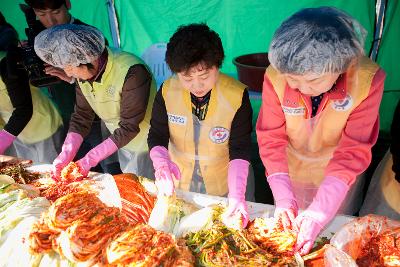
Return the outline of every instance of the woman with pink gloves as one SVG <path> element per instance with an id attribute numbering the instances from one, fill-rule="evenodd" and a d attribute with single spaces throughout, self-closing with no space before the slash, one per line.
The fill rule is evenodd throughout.
<path id="1" fill-rule="evenodd" d="M 267 179 L 273 193 L 276 207 L 275 216 L 281 219 L 285 227 L 291 227 L 298 230 L 297 249 L 301 254 L 305 254 L 312 248 L 315 238 L 337 213 L 353 214 L 360 209 L 364 179 L 362 175 L 371 161 L 371 147 L 375 144 L 379 129 L 379 107 L 383 91 L 385 72 L 363 54 L 365 31 L 359 23 L 344 12 L 328 7 L 302 9 L 282 23 L 275 33 L 269 49 L 269 58 L 271 65 L 267 69 L 264 77 L 262 103 L 256 128 L 261 157 L 266 168 Z M 298 215 L 299 209 L 305 210 Z"/>
<path id="2" fill-rule="evenodd" d="M 104 122 L 111 135 L 98 145 L 92 149 L 82 158 L 77 161 L 81 174 L 86 176 L 90 170 L 100 162 L 118 151 L 119 163 L 123 172 L 131 172 L 141 176 L 152 177 L 153 173 L 151 161 L 148 155 L 147 138 L 150 122 L 151 108 L 156 90 L 155 83 L 151 73 L 141 59 L 132 54 L 107 47 L 102 32 L 90 26 L 70 24 L 62 24 L 42 31 L 35 39 L 35 51 L 42 60 L 53 66 L 63 69 L 68 76 L 76 79 L 76 99 L 75 110 L 71 117 L 68 134 L 62 147 L 62 151 L 54 161 L 54 177 L 58 178 L 62 169 L 73 160 L 85 136 L 89 133 L 96 114 Z"/>
<path id="3" fill-rule="evenodd" d="M 252 111 L 246 86 L 219 71 L 224 58 L 224 53 L 221 40 L 217 33 L 204 24 L 191 24 L 178 28 L 171 38 L 167 46 L 166 61 L 172 71 L 176 74 L 162 84 L 155 98 L 148 140 L 150 154 L 155 170 L 156 183 L 160 193 L 171 196 L 175 187 L 187 191 L 197 192 L 220 196 L 228 196 L 229 207 L 225 215 L 241 214 L 245 226 L 248 220 L 248 214 L 245 200 L 253 200 L 254 194 L 254 178 L 252 173 L 249 177 L 252 122 Z"/>

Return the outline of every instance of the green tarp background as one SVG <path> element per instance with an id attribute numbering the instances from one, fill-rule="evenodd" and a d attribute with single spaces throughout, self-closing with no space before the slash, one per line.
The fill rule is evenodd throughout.
<path id="1" fill-rule="evenodd" d="M 225 63 L 222 70 L 233 75 L 236 71 L 232 61 L 233 57 L 244 54 L 256 52 L 267 52 L 270 41 L 275 30 L 285 18 L 302 8 L 326 5 L 333 5 L 352 13 L 367 28 L 373 28 L 374 10 L 368 3 L 373 1 L 286 1 L 279 0 L 259 1 L 223 1 L 219 0 L 199 1 L 188 1 L 182 0 L 170 1 L 148 0 L 143 3 L 139 1 L 134 1 L 128 6 L 125 1 L 115 1 L 116 10 L 119 15 L 123 47 L 130 51 L 140 51 L 155 42 L 167 42 L 175 30 L 179 25 L 194 22 L 205 22 L 221 36 L 226 54 Z M 370 34 L 367 44 L 372 40 Z"/>
<path id="2" fill-rule="evenodd" d="M 384 93 L 380 108 L 381 121 L 380 126 L 383 134 L 387 134 L 389 132 L 395 108 L 400 98 L 400 4 L 398 0 L 389 0 L 388 9 L 387 8 L 385 27 L 383 38 L 381 42 L 380 51 L 378 55 L 377 61 L 386 72 L 385 90 Z"/>
<path id="3" fill-rule="evenodd" d="M 360 21 L 369 33 L 367 38 L 365 47 L 367 54 L 370 49 L 373 36 L 375 9 L 375 0 L 343 0 L 329 1 L 305 0 L 301 1 L 287 0 L 254 0 L 250 1 L 236 0 L 148 0 L 144 1 L 132 0 L 115 0 L 115 7 L 119 22 L 122 49 L 136 54 L 140 56 L 151 44 L 159 42 L 168 42 L 170 37 L 179 25 L 195 22 L 205 22 L 221 35 L 226 54 L 226 58 L 222 70 L 231 76 L 237 76 L 235 67 L 232 63 L 233 58 L 243 54 L 267 51 L 269 43 L 275 30 L 283 20 L 301 8 L 323 6 L 335 6 L 349 13 Z M 381 130 L 385 133 L 389 131 L 395 105 L 400 97 L 400 79 L 398 63 L 400 59 L 400 6 L 397 0 L 389 0 L 388 9 L 386 16 L 386 27 L 377 62 L 387 71 L 387 77 L 381 111 Z M 77 18 L 102 30 L 108 40 L 112 44 L 107 12 L 106 0 L 71 0 L 72 7 L 71 12 Z M 24 30 L 26 23 L 17 4 L 24 1 L 18 0 L 0 0 L 0 9 L 8 21 L 16 27 L 21 37 L 25 37 Z"/>

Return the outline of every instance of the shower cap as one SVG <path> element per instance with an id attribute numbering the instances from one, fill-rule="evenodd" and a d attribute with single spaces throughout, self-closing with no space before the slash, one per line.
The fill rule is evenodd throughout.
<path id="1" fill-rule="evenodd" d="M 45 62 L 55 67 L 64 68 L 67 66 L 77 66 L 90 63 L 99 58 L 105 48 L 105 39 L 102 33 L 97 29 L 91 26 L 68 24 L 62 24 L 47 29 L 38 34 L 35 39 L 34 48 L 37 55 Z"/>
<path id="2" fill-rule="evenodd" d="M 272 66 L 282 73 L 298 75 L 302 75 L 308 73 L 320 74 L 331 73 L 342 73 L 346 71 L 350 64 L 354 59 L 364 55 L 364 43 L 366 35 L 366 30 L 361 26 L 359 22 L 344 12 L 332 7 L 319 7 L 302 9 L 284 21 L 276 31 L 270 45 L 268 55 L 269 60 Z"/>

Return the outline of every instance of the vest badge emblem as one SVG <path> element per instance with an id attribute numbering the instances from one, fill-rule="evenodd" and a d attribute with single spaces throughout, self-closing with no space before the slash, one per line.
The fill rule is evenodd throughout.
<path id="1" fill-rule="evenodd" d="M 210 130 L 209 135 L 209 137 L 213 143 L 219 144 L 223 143 L 228 139 L 230 134 L 228 129 L 227 129 L 223 127 L 214 127 Z"/>
<path id="2" fill-rule="evenodd" d="M 114 86 L 111 86 L 107 88 L 106 91 L 109 96 L 113 97 L 115 93 L 116 89 Z"/>
<path id="3" fill-rule="evenodd" d="M 337 111 L 346 111 L 350 109 L 353 105 L 354 102 L 352 97 L 350 96 L 352 95 L 347 94 L 345 98 L 340 100 L 336 100 L 332 102 L 332 108 Z"/>

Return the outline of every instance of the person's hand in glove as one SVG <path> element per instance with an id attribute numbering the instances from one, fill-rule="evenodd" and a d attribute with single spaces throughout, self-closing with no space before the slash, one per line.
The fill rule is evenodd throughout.
<path id="1" fill-rule="evenodd" d="M 249 167 L 249 162 L 245 160 L 239 159 L 234 159 L 229 162 L 228 173 L 228 187 L 229 191 L 228 196 L 228 208 L 221 217 L 228 218 L 235 215 L 240 214 L 242 219 L 242 227 L 245 228 L 248 222 L 249 218 L 245 197 L 247 182 L 248 173 Z"/>
<path id="2" fill-rule="evenodd" d="M 77 152 L 83 141 L 83 139 L 81 135 L 77 133 L 71 132 L 69 132 L 63 144 L 61 152 L 53 162 L 53 166 L 52 177 L 53 179 L 58 180 L 60 179 L 62 169 L 70 163 L 74 158 L 77 153 Z"/>
<path id="3" fill-rule="evenodd" d="M 0 133 L 0 155 L 3 155 L 4 153 L 7 149 L 13 142 L 16 138 L 15 136 L 11 134 L 4 130 L 1 130 Z"/>
<path id="4" fill-rule="evenodd" d="M 150 157 L 153 163 L 155 171 L 155 177 L 156 181 L 155 182 L 158 189 L 158 193 L 168 196 L 172 195 L 174 191 L 174 185 L 173 176 L 178 180 L 182 177 L 178 166 L 173 162 L 170 159 L 168 151 L 165 147 L 161 146 L 154 146 L 150 151 Z"/>
<path id="5" fill-rule="evenodd" d="M 327 176 L 321 184 L 313 201 L 307 209 L 296 218 L 295 222 L 299 229 L 296 246 L 296 250 L 302 255 L 307 254 L 311 249 L 317 236 L 325 226 L 335 216 L 347 194 L 349 187 L 343 180 L 332 176 Z"/>
<path id="6" fill-rule="evenodd" d="M 298 207 L 296 199 L 293 192 L 291 182 L 288 173 L 276 173 L 268 176 L 267 180 L 273 193 L 275 205 L 275 209 L 274 216 L 277 221 L 281 221 L 283 225 L 284 229 L 296 230 L 296 226 L 294 222 L 296 217 L 298 213 Z"/>
<path id="7" fill-rule="evenodd" d="M 75 163 L 79 166 L 80 172 L 86 178 L 91 168 L 95 167 L 99 162 L 108 157 L 118 150 L 117 146 L 111 138 L 108 138 L 92 149 L 81 159 Z"/>

